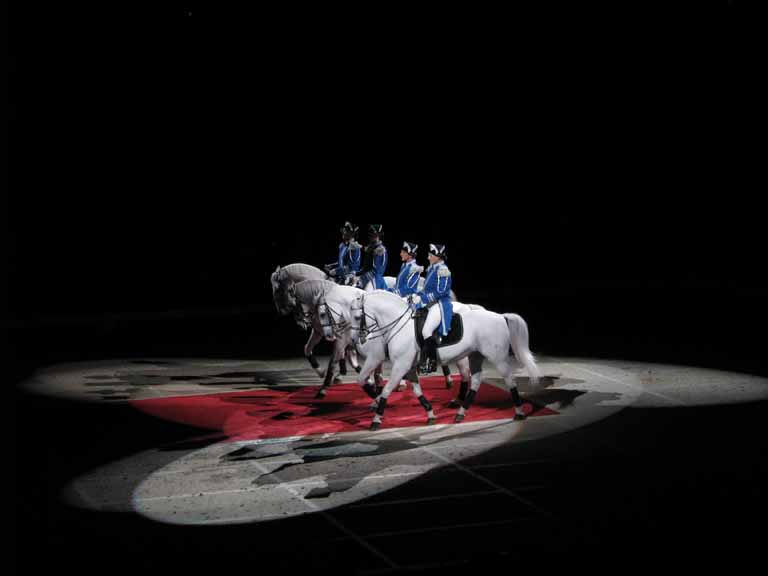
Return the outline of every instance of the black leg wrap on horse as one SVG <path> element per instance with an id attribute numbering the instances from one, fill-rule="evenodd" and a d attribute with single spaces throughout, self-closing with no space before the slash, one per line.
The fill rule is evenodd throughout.
<path id="1" fill-rule="evenodd" d="M 432 406 L 430 402 L 428 401 L 424 395 L 423 395 L 418 398 L 418 399 L 423 408 L 428 412 L 432 410 Z"/>
<path id="2" fill-rule="evenodd" d="M 339 359 L 339 366 L 340 374 L 342 375 L 346 375 L 347 373 L 347 368 L 346 361 L 345 359 L 341 359 L 340 361 Z"/>
<path id="3" fill-rule="evenodd" d="M 449 377 L 451 373 L 449 366 L 443 364 L 442 369 L 443 374 L 445 377 Z"/>
<path id="4" fill-rule="evenodd" d="M 377 405 L 376 413 L 380 416 L 382 416 L 385 410 L 387 402 L 387 398 L 381 397 L 378 402 L 378 407 Z"/>
<path id="5" fill-rule="evenodd" d="M 511 388 L 510 392 L 513 402 L 515 406 L 519 406 L 523 403 L 516 386 L 515 386 Z"/>
<path id="6" fill-rule="evenodd" d="M 376 399 L 377 395 L 376 391 L 374 387 L 374 386 L 369 383 L 367 383 L 363 385 L 363 389 L 366 393 L 367 395 L 373 399 Z"/>
<path id="7" fill-rule="evenodd" d="M 357 373 L 360 373 L 362 369 L 363 368 L 359 365 L 353 367 Z"/>
<path id="8" fill-rule="evenodd" d="M 462 401 L 466 400 L 467 393 L 469 389 L 469 383 L 465 381 L 460 382 L 460 387 L 458 395 L 458 399 Z"/>
<path id="9" fill-rule="evenodd" d="M 475 400 L 476 392 L 475 390 L 470 389 L 467 394 L 463 406 L 465 410 L 470 408 L 474 401 Z"/>
<path id="10" fill-rule="evenodd" d="M 313 354 L 308 356 L 306 356 L 312 368 L 317 369 L 319 368 L 319 363 Z"/>

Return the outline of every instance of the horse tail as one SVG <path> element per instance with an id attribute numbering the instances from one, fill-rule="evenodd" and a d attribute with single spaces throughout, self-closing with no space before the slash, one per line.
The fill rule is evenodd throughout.
<path id="1" fill-rule="evenodd" d="M 523 364 L 528 372 L 532 384 L 537 386 L 541 373 L 529 348 L 529 334 L 527 325 L 525 321 L 521 316 L 511 313 L 503 314 L 507 323 L 510 339 L 510 343 L 517 360 Z"/>

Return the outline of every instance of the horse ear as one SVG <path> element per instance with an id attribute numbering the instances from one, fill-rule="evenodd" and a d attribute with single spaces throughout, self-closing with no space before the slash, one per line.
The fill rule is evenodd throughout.
<path id="1" fill-rule="evenodd" d="M 313 306 L 318 306 L 322 298 L 322 294 L 318 293 L 313 298 Z"/>

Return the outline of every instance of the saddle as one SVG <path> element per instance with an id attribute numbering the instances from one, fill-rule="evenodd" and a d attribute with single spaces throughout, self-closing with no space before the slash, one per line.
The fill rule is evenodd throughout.
<path id="1" fill-rule="evenodd" d="M 438 348 L 450 345 L 455 344 L 461 340 L 463 336 L 463 321 L 460 314 L 454 312 L 448 334 L 444 337 L 440 335 L 438 326 L 433 335 L 436 339 Z M 422 331 L 428 312 L 428 308 L 422 308 L 414 313 L 414 325 L 416 341 L 419 347 L 423 347 L 424 339 L 422 335 Z"/>

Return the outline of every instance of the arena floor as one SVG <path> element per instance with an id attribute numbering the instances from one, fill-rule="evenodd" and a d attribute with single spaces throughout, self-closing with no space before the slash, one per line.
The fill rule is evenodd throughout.
<path id="1" fill-rule="evenodd" d="M 45 518 L 51 530 L 47 547 L 61 554 L 79 554 L 81 568 L 98 570 L 99 558 L 113 555 L 132 566 L 183 566 L 267 564 L 285 570 L 313 569 L 330 562 L 341 572 L 441 571 L 469 566 L 538 565 L 565 561 L 577 554 L 639 554 L 649 563 L 648 550 L 671 552 L 677 558 L 705 559 L 689 549 L 692 542 L 710 546 L 717 558 L 727 545 L 732 561 L 746 560 L 756 551 L 746 519 L 765 512 L 765 414 L 768 380 L 754 376 L 688 367 L 592 359 L 539 358 L 544 382 L 534 389 L 524 375 L 517 378 L 528 419 L 514 422 L 511 401 L 491 369 L 465 422 L 455 425 L 448 403 L 458 388 L 458 379 L 449 390 L 441 376 L 422 378 L 422 387 L 435 407 L 438 423 L 425 427 L 425 413 L 409 390 L 393 393 L 380 431 L 370 432 L 370 403 L 349 374 L 320 401 L 313 397 L 320 380 L 304 359 L 264 361 L 148 358 L 59 365 L 44 369 L 21 385 L 18 403 L 26 423 L 26 453 L 19 458 L 32 480 L 20 493 L 28 508 L 27 528 L 32 534 L 36 514 Z"/>

